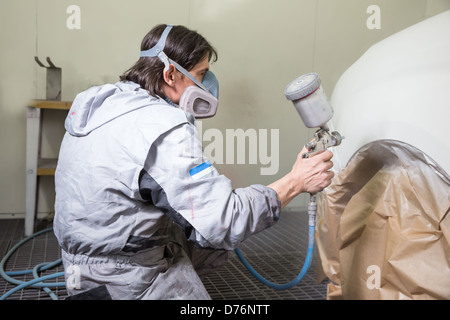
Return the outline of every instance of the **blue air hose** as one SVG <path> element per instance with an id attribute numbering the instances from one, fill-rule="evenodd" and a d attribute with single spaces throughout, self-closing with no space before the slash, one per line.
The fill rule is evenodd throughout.
<path id="1" fill-rule="evenodd" d="M 248 262 L 244 257 L 242 253 L 239 249 L 235 249 L 235 252 L 240 260 L 252 275 L 259 281 L 267 286 L 276 290 L 286 290 L 291 288 L 297 285 L 303 278 L 307 272 L 311 264 L 312 259 L 314 251 L 315 224 L 317 210 L 316 199 L 316 195 L 311 193 L 311 198 L 308 207 L 309 221 L 308 234 L 309 238 L 308 243 L 308 248 L 306 258 L 303 266 L 300 272 L 296 278 L 289 282 L 284 284 L 280 284 L 272 282 L 266 279 L 257 272 Z"/>
<path id="2" fill-rule="evenodd" d="M 17 249 L 31 239 L 44 233 L 51 231 L 53 228 L 49 228 L 40 231 L 22 240 L 13 247 L 3 258 L 0 263 L 0 274 L 5 280 L 18 286 L 9 291 L 0 297 L 0 300 L 4 300 L 12 294 L 26 287 L 41 288 L 47 293 L 48 293 L 53 300 L 57 300 L 57 297 L 49 288 L 65 287 L 65 282 L 43 282 L 53 278 L 64 276 L 64 272 L 60 272 L 41 277 L 39 277 L 38 273 L 55 267 L 62 263 L 61 258 L 53 262 L 46 263 L 42 263 L 29 270 L 13 271 L 5 272 L 5 266 L 8 260 Z M 33 273 L 34 279 L 29 281 L 23 281 L 13 278 L 12 276 L 24 275 Z"/>

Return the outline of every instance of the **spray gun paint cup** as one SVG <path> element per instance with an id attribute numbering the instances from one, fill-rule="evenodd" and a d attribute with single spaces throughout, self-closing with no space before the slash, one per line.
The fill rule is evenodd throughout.
<path id="1" fill-rule="evenodd" d="M 301 76 L 290 83 L 285 90 L 285 95 L 288 100 L 292 101 L 297 111 L 300 115 L 306 127 L 310 128 L 314 128 L 318 127 L 323 128 L 327 128 L 326 123 L 333 117 L 334 113 L 332 107 L 329 103 L 325 93 L 321 85 L 321 81 L 317 73 L 310 73 Z"/>

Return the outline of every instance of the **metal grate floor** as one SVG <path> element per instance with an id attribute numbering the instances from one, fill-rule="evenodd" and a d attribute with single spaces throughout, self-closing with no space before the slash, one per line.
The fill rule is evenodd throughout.
<path id="1" fill-rule="evenodd" d="M 5 267 L 5 271 L 15 271 L 32 269 L 37 265 L 44 262 L 52 262 L 58 260 L 61 256 L 60 249 L 53 232 L 47 232 L 28 241 L 18 248 L 8 260 Z M 24 219 L 9 219 L 7 220 L 0 220 L 0 257 L 3 259 L 10 249 L 24 238 Z M 7 298 L 9 300 L 51 300 L 51 297 L 41 289 L 27 288 L 16 292 Z M 10 283 L 0 276 L 0 296 L 6 293 L 18 285 Z M 39 275 L 43 276 L 64 271 L 61 265 L 50 270 L 43 272 Z M 52 290 L 58 297 L 62 298 L 67 296 L 65 288 L 52 288 Z M 35 229 L 42 230 L 51 226 L 51 221 L 41 220 Z M 20 276 L 13 276 L 14 280 L 29 281 L 34 279 L 33 275 L 29 274 Z M 64 277 L 54 278 L 45 282 L 64 282 Z"/>
<path id="2" fill-rule="evenodd" d="M 297 276 L 303 265 L 306 255 L 307 241 L 307 213 L 302 213 L 286 211 L 281 214 L 280 221 L 274 226 L 246 240 L 241 246 L 241 250 L 249 262 L 261 275 L 274 282 L 285 283 L 290 281 Z M 230 252 L 229 261 L 226 265 L 215 271 L 202 277 L 203 282 L 213 300 L 325 300 L 327 283 L 318 284 L 316 280 L 316 267 L 314 258 L 308 273 L 298 285 L 288 290 L 279 291 L 269 288 L 254 278 L 241 263 L 234 252 Z M 31 269 L 39 263 L 55 261 L 60 258 L 60 249 L 52 232 L 47 232 L 29 241 L 18 249 L 7 262 L 6 271 Z M 3 258 L 8 251 L 23 238 L 23 231 L 24 219 L 11 219 L 9 220 L 0 220 L 0 257 Z M 9 300 L 51 300 L 50 296 L 42 290 L 38 289 L 27 288 L 19 291 L 8 297 Z M 17 286 L 6 281 L 0 276 L 0 296 Z M 51 289 L 60 299 L 64 299 L 67 295 L 65 288 Z M 42 220 L 38 226 L 38 231 L 51 226 L 51 221 Z M 42 275 L 63 271 L 62 265 L 49 271 L 45 271 Z M 14 277 L 25 281 L 33 279 L 32 275 Z M 60 282 L 65 281 L 62 277 L 48 281 Z"/>
<path id="3" fill-rule="evenodd" d="M 286 211 L 281 213 L 281 218 L 276 225 L 248 239 L 241 245 L 240 249 L 250 264 L 259 273 L 268 280 L 277 283 L 287 283 L 296 277 L 303 266 L 306 256 L 308 241 L 308 213 Z M 238 259 L 237 255 L 233 251 L 230 255 L 229 261 L 225 266 L 202 278 L 204 284 L 213 299 L 248 299 L 271 300 L 326 300 L 327 282 L 317 283 L 316 278 L 316 262 L 315 256 L 307 273 L 298 285 L 288 290 L 274 290 L 261 283 L 251 275 Z"/>

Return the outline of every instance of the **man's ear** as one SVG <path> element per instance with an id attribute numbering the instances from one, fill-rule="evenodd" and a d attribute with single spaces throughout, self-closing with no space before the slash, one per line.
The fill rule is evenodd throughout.
<path id="1" fill-rule="evenodd" d="M 163 75 L 165 83 L 171 87 L 173 87 L 175 84 L 175 77 L 176 69 L 174 65 L 172 64 L 171 63 L 167 69 L 168 70 L 163 71 Z"/>

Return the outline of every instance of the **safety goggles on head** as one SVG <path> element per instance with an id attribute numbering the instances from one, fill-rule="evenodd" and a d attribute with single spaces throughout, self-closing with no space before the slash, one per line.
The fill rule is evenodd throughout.
<path id="1" fill-rule="evenodd" d="M 140 52 L 140 57 L 157 57 L 165 64 L 164 72 L 166 72 L 171 64 L 173 64 L 177 70 L 186 76 L 197 85 L 195 86 L 189 86 L 184 90 L 179 103 L 180 108 L 192 114 L 197 118 L 207 118 L 212 117 L 216 114 L 218 103 L 218 94 L 219 88 L 218 81 L 214 74 L 209 70 L 206 72 L 202 82 L 198 81 L 192 74 L 176 62 L 172 60 L 163 52 L 167 37 L 173 25 L 167 25 L 156 45 L 150 49 Z"/>

